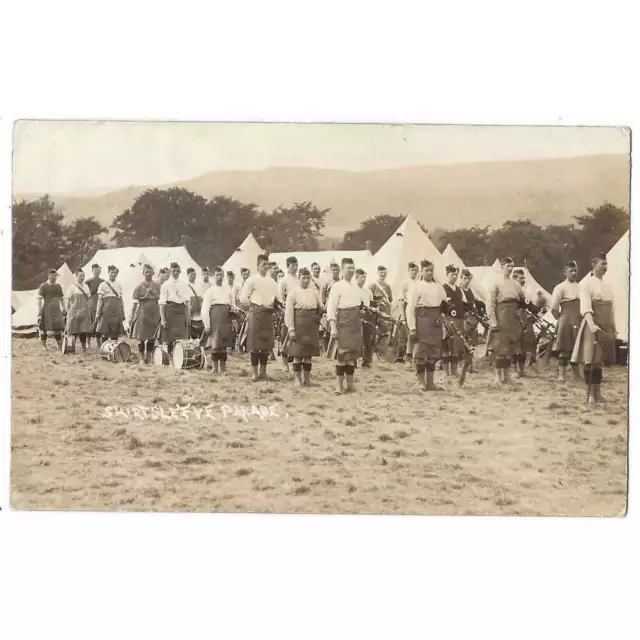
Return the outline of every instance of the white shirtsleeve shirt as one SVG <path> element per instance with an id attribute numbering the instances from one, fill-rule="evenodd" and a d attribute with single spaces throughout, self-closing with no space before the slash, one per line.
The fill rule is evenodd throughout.
<path id="1" fill-rule="evenodd" d="M 579 299 L 580 297 L 580 285 L 576 282 L 571 283 L 565 280 L 557 285 L 554 289 L 552 295 L 551 310 L 559 314 L 561 305 L 566 302 Z"/>
<path id="2" fill-rule="evenodd" d="M 298 278 L 287 274 L 279 283 L 279 298 L 283 303 L 291 292 L 291 291 L 299 287 L 299 282 Z"/>
<path id="3" fill-rule="evenodd" d="M 255 274 L 247 279 L 240 295 L 240 302 L 245 305 L 250 303 L 270 308 L 272 308 L 274 301 L 278 296 L 278 283 L 268 274 L 264 277 L 259 274 Z"/>
<path id="4" fill-rule="evenodd" d="M 160 305 L 165 305 L 169 302 L 179 304 L 190 304 L 191 298 L 193 294 L 188 284 L 184 282 L 171 278 L 163 283 L 161 287 L 159 302 Z"/>
<path id="5" fill-rule="evenodd" d="M 299 287 L 288 293 L 285 305 L 285 324 L 288 330 L 295 330 L 295 309 L 317 309 L 321 307 L 321 303 L 320 294 L 315 287 L 310 284 L 306 289 Z"/>
<path id="6" fill-rule="evenodd" d="M 588 276 L 580 285 L 580 312 L 583 316 L 588 313 L 593 313 L 592 301 L 608 301 L 613 302 L 613 292 L 609 284 L 605 282 L 601 279 L 593 276 Z"/>
<path id="7" fill-rule="evenodd" d="M 410 330 L 416 330 L 416 320 L 415 311 L 417 307 L 439 307 L 443 301 L 447 298 L 445 290 L 441 284 L 434 282 L 419 281 L 410 294 L 407 307 L 407 324 Z"/>
<path id="8" fill-rule="evenodd" d="M 363 287 L 359 287 L 362 293 L 363 301 L 366 306 L 371 306 L 373 295 L 370 289 L 365 285 Z"/>
<path id="9" fill-rule="evenodd" d="M 201 313 L 203 324 L 206 329 L 210 329 L 210 307 L 216 305 L 231 305 L 231 297 L 229 288 L 223 284 L 219 286 L 214 283 L 206 290 L 204 294 Z"/>
<path id="10" fill-rule="evenodd" d="M 89 298 L 91 296 L 90 291 L 87 285 L 83 283 L 81 284 L 76 282 L 75 284 L 69 287 L 66 293 L 66 298 L 69 299 L 73 296 L 79 294 L 81 289 Z"/>
<path id="11" fill-rule="evenodd" d="M 327 303 L 327 320 L 336 320 L 338 309 L 343 309 L 359 307 L 363 302 L 366 303 L 363 291 L 352 279 L 349 283 L 345 280 L 341 280 L 332 284 Z"/>
<path id="12" fill-rule="evenodd" d="M 116 280 L 115 282 L 105 281 L 100 284 L 98 290 L 98 295 L 104 297 L 102 298 L 116 297 L 112 289 L 113 288 L 120 299 L 122 299 L 122 288 L 119 282 Z"/>

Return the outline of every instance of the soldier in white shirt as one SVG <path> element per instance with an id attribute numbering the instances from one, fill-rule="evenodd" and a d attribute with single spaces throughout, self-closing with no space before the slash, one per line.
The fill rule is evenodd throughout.
<path id="1" fill-rule="evenodd" d="M 246 279 L 240 298 L 241 303 L 249 306 L 247 321 L 247 349 L 250 353 L 254 382 L 263 379 L 267 379 L 267 365 L 271 351 L 274 345 L 273 313 L 278 294 L 278 285 L 268 272 L 268 258 L 264 255 L 259 255 L 257 261 L 258 273 Z"/>
<path id="2" fill-rule="evenodd" d="M 398 329 L 398 362 L 402 362 L 406 358 L 407 362 L 411 365 L 413 356 L 413 339 L 408 331 L 406 317 L 406 311 L 409 298 L 418 280 L 419 266 L 413 261 L 408 263 L 408 278 L 401 283 L 398 298 L 398 319 L 400 322 Z"/>
<path id="3" fill-rule="evenodd" d="M 525 303 L 525 296 L 522 287 L 512 276 L 515 261 L 510 257 L 502 257 L 500 260 L 502 275 L 490 286 L 487 310 L 490 326 L 487 342 L 487 352 L 491 351 L 494 357 L 495 375 L 496 384 L 511 384 L 510 372 L 511 364 L 514 357 L 520 358 L 521 348 L 521 336 L 522 328 L 519 316 L 519 311 Z"/>
<path id="4" fill-rule="evenodd" d="M 298 262 L 296 256 L 289 256 L 286 260 L 287 274 L 278 283 L 279 292 L 278 296 L 283 308 L 276 311 L 275 324 L 276 322 L 276 335 L 279 339 L 279 344 L 284 345 L 288 330 L 284 318 L 284 309 L 288 295 L 295 289 L 299 287 L 298 272 Z M 284 372 L 289 372 L 289 364 L 293 362 L 293 357 L 286 352 L 286 349 L 281 346 L 280 353 L 282 361 L 282 368 Z"/>
<path id="5" fill-rule="evenodd" d="M 202 298 L 204 296 L 204 292 L 212 285 L 211 279 L 211 273 L 209 267 L 206 266 L 201 269 L 201 280 L 197 289 Z"/>
<path id="6" fill-rule="evenodd" d="M 311 266 L 311 277 L 310 286 L 316 288 L 322 298 L 322 284 L 320 279 L 321 269 L 320 265 L 315 261 Z M 320 301 L 324 304 L 324 301 Z"/>
<path id="7" fill-rule="evenodd" d="M 187 270 L 188 286 L 191 293 L 190 300 L 191 304 L 190 311 L 190 325 L 189 330 L 191 339 L 201 339 L 203 335 L 203 331 L 204 327 L 201 314 L 203 296 L 203 292 L 198 291 L 198 286 L 196 282 L 196 270 L 190 266 Z"/>
<path id="8" fill-rule="evenodd" d="M 161 325 L 160 339 L 167 348 L 169 353 L 172 353 L 174 342 L 178 340 L 185 340 L 189 338 L 189 330 L 191 310 L 191 290 L 187 284 L 179 280 L 181 270 L 178 263 L 172 262 L 170 266 L 170 278 L 162 284 L 159 302 Z"/>
<path id="9" fill-rule="evenodd" d="M 96 320 L 98 321 L 96 332 L 104 339 L 109 339 L 116 340 L 126 332 L 123 325 L 125 314 L 123 304 L 123 298 L 121 285 L 117 281 L 118 271 L 117 267 L 110 265 L 108 268 L 108 280 L 101 283 L 98 289 L 98 300 L 96 312 Z"/>
<path id="10" fill-rule="evenodd" d="M 202 308 L 202 318 L 204 327 L 206 367 L 211 361 L 213 373 L 225 373 L 227 364 L 227 349 L 231 346 L 233 338 L 230 320 L 230 314 L 231 296 L 228 287 L 224 285 L 224 270 L 217 266 L 214 270 L 214 282 L 204 293 Z"/>
<path id="11" fill-rule="evenodd" d="M 377 317 L 375 313 L 365 311 L 362 317 L 363 341 L 363 345 L 362 368 L 370 368 L 372 363 L 376 330 Z M 366 280 L 367 274 L 363 269 L 359 268 L 355 270 L 355 276 L 356 284 L 361 290 L 364 306 L 371 308 L 373 301 L 373 294 L 370 288 L 366 286 Z"/>
<path id="12" fill-rule="evenodd" d="M 442 357 L 442 317 L 443 305 L 446 301 L 446 294 L 443 286 L 434 281 L 434 264 L 427 260 L 421 261 L 422 279 L 417 283 L 410 294 L 406 310 L 407 323 L 413 342 L 413 360 L 415 364 L 417 380 L 424 391 L 441 390 L 434 381 L 436 363 Z"/>
<path id="13" fill-rule="evenodd" d="M 331 338 L 337 340 L 337 360 L 336 371 L 337 381 L 336 396 L 344 393 L 344 379 L 346 378 L 347 392 L 355 392 L 354 381 L 354 374 L 358 359 L 363 353 L 363 337 L 361 315 L 361 307 L 364 301 L 362 290 L 353 280 L 355 269 L 353 260 L 349 258 L 342 258 L 342 280 L 332 283 L 327 304 L 327 316 L 331 329 Z"/>
<path id="14" fill-rule="evenodd" d="M 608 267 L 605 253 L 600 256 L 592 260 L 591 276 L 587 277 L 580 285 L 580 311 L 582 318 L 571 359 L 572 364 L 584 364 L 584 380 L 587 386 L 587 402 L 605 402 L 600 392 L 603 378 L 603 365 L 614 364 L 616 358 L 615 345 L 616 331 L 613 308 L 613 290 L 603 279 Z"/>
<path id="15" fill-rule="evenodd" d="M 562 382 L 566 381 L 566 371 L 574 348 L 578 330 L 582 319 L 580 312 L 580 286 L 577 281 L 578 271 L 577 262 L 569 261 L 564 268 L 565 279 L 555 287 L 552 294 L 551 313 L 557 321 L 556 332 L 556 338 L 553 345 L 553 351 L 558 354 L 558 381 Z M 573 367 L 574 377 L 579 379 L 578 367 Z"/>
<path id="16" fill-rule="evenodd" d="M 286 297 L 285 322 L 288 332 L 289 341 L 288 354 L 293 360 L 294 382 L 295 386 L 309 386 L 312 366 L 312 358 L 319 355 L 319 321 L 322 308 L 319 292 L 310 285 L 311 273 L 305 267 L 299 271 L 299 285 L 290 291 Z"/>
<path id="17" fill-rule="evenodd" d="M 87 337 L 90 331 L 91 323 L 90 291 L 85 282 L 85 274 L 80 268 L 75 272 L 76 280 L 73 286 L 68 289 L 66 295 L 67 313 L 66 332 L 67 336 L 71 336 L 71 351 L 75 353 L 75 347 L 76 337 L 79 337 L 83 353 L 86 349 Z"/>

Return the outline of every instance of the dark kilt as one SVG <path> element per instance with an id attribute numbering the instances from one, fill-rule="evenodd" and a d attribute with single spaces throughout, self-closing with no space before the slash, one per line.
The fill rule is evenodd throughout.
<path id="1" fill-rule="evenodd" d="M 415 342 L 413 346 L 413 359 L 427 359 L 436 360 L 441 358 L 442 354 L 442 319 L 440 307 L 424 307 L 420 306 L 415 309 L 416 321 L 416 333 Z"/>
<path id="2" fill-rule="evenodd" d="M 556 330 L 556 338 L 553 345 L 553 351 L 559 353 L 565 353 L 572 354 L 580 325 L 582 321 L 580 313 L 580 301 L 577 299 L 561 303 L 561 314 L 558 320 Z"/>
<path id="3" fill-rule="evenodd" d="M 604 331 L 594 334 L 590 331 L 585 319 L 581 322 L 571 359 L 571 363 L 594 364 L 612 364 L 616 362 L 615 332 L 614 327 L 613 306 L 611 302 L 599 301 L 592 301 L 594 323 Z"/>
<path id="4" fill-rule="evenodd" d="M 338 346 L 337 355 L 339 360 L 356 360 L 363 355 L 363 335 L 361 315 L 359 307 L 351 307 L 353 308 L 338 309 L 336 317 L 337 339 Z"/>
<path id="5" fill-rule="evenodd" d="M 534 353 L 536 346 L 536 335 L 535 335 L 533 322 L 524 309 L 519 309 L 518 313 L 521 325 L 520 346 L 520 353 Z"/>
<path id="6" fill-rule="evenodd" d="M 61 308 L 61 300 L 58 298 L 53 298 L 44 301 L 42 309 L 42 325 L 41 329 L 46 332 L 61 333 L 65 327 L 64 320 Z"/>
<path id="7" fill-rule="evenodd" d="M 104 297 L 102 303 L 101 317 L 96 329 L 97 334 L 112 336 L 121 336 L 125 334 L 123 323 L 124 317 L 123 318 L 122 301 L 120 298 L 112 297 Z"/>
<path id="8" fill-rule="evenodd" d="M 178 340 L 187 340 L 189 337 L 189 331 L 187 321 L 187 308 L 185 304 L 172 303 L 168 302 L 165 306 L 165 317 L 167 324 L 167 328 L 160 327 L 159 338 L 161 342 L 170 344 Z"/>
<path id="9" fill-rule="evenodd" d="M 157 300 L 149 300 L 140 300 L 137 310 L 132 330 L 132 338 L 141 341 L 149 341 L 154 340 L 160 321 L 159 306 Z"/>
<path id="10" fill-rule="evenodd" d="M 89 306 L 85 306 L 84 308 L 74 309 L 68 316 L 65 331 L 68 335 L 80 335 L 89 333 L 91 325 L 91 318 Z"/>
<path id="11" fill-rule="evenodd" d="M 204 343 L 204 347 L 210 347 L 213 352 L 225 352 L 227 348 L 231 347 L 233 343 L 233 337 L 230 320 L 229 306 L 224 304 L 216 304 L 211 306 L 209 311 L 210 319 L 211 332 Z"/>
<path id="12" fill-rule="evenodd" d="M 320 352 L 319 347 L 319 323 L 320 319 L 319 312 L 314 309 L 294 309 L 295 340 L 289 340 L 287 351 L 288 355 L 295 358 L 305 358 L 319 356 Z"/>
<path id="13" fill-rule="evenodd" d="M 252 304 L 249 311 L 247 321 L 247 351 L 251 352 L 266 351 L 271 351 L 274 346 L 274 326 L 273 321 L 274 309 Z"/>
<path id="14" fill-rule="evenodd" d="M 465 354 L 464 341 L 457 333 L 453 333 L 452 329 L 447 328 L 443 321 L 443 327 L 444 335 L 442 347 L 442 356 L 449 358 L 462 358 Z M 465 323 L 463 318 L 454 318 L 448 317 L 446 323 L 464 335 Z"/>
<path id="15" fill-rule="evenodd" d="M 487 344 L 487 351 L 493 351 L 495 357 L 501 359 L 511 358 L 515 355 L 521 353 L 521 335 L 522 329 L 518 313 L 519 301 L 498 302 L 496 311 L 497 321 L 497 328 L 491 329 Z"/>

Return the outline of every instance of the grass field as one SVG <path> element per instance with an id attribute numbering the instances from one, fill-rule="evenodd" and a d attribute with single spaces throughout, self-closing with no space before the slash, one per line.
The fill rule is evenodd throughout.
<path id="1" fill-rule="evenodd" d="M 52 348 L 44 353 L 37 340 L 13 339 L 11 493 L 14 509 L 53 509 L 329 513 L 585 515 L 619 515 L 625 512 L 627 485 L 627 369 L 618 366 L 606 370 L 603 391 L 607 405 L 585 405 L 585 385 L 574 382 L 557 384 L 551 371 L 529 377 L 523 387 L 494 389 L 488 367 L 479 359 L 476 374 L 469 376 L 463 389 L 438 373 L 444 392 L 424 394 L 417 390 L 412 370 L 376 361 L 372 370 L 357 370 L 357 394 L 334 397 L 333 363 L 320 358 L 314 366 L 315 387 L 296 392 L 286 374 L 271 365 L 273 381 L 251 384 L 248 356 L 232 356 L 227 376 L 131 364 L 119 365 L 100 360 L 95 351 L 64 357 Z"/>

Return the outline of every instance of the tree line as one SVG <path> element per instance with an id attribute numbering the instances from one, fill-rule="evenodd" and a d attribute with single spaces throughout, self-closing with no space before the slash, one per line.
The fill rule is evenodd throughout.
<path id="1" fill-rule="evenodd" d="M 222 264 L 251 232 L 265 252 L 311 251 L 320 249 L 328 209 L 322 209 L 308 201 L 278 207 L 267 213 L 252 203 L 245 203 L 228 196 L 218 196 L 208 199 L 182 188 L 175 187 L 167 189 L 148 189 L 137 197 L 129 208 L 115 218 L 109 230 L 91 215 L 65 223 L 64 214 L 48 195 L 36 200 L 14 202 L 12 207 L 13 229 L 13 289 L 31 289 L 41 283 L 47 270 L 66 261 L 72 269 L 84 265 L 98 249 L 108 247 L 185 245 L 198 264 L 213 266 Z M 470 266 L 489 265 L 500 255 L 511 255 L 518 264 L 526 264 L 545 289 L 550 289 L 559 281 L 566 259 L 576 259 L 583 273 L 588 269 L 591 257 L 602 251 L 607 252 L 630 226 L 627 210 L 605 203 L 574 217 L 573 224 L 540 226 L 526 219 L 507 221 L 498 229 L 480 226 L 453 230 L 438 228 L 429 231 L 430 237 L 441 252 L 450 242 L 464 263 Z M 402 222 L 405 216 L 383 214 L 368 218 L 356 229 L 346 232 L 335 249 L 377 251 Z"/>

